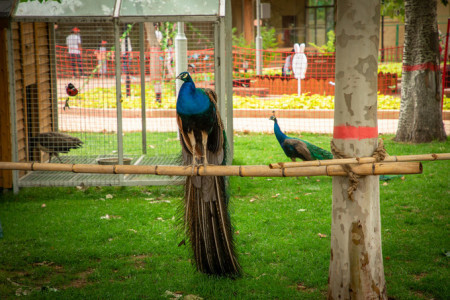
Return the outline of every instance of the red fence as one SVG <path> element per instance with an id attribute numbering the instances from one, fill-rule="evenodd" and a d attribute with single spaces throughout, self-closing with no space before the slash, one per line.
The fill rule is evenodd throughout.
<path id="1" fill-rule="evenodd" d="M 115 73 L 115 51 L 108 51 L 102 54 L 98 50 L 87 49 L 81 50 L 80 61 L 81 68 L 78 65 L 78 61 L 71 59 L 67 51 L 67 47 L 60 46 L 56 46 L 57 66 L 57 72 L 59 77 L 76 77 L 81 75 L 78 69 L 82 70 L 83 75 L 98 75 L 102 74 L 101 59 L 105 56 L 106 66 L 106 72 L 102 75 L 113 76 Z M 204 50 L 188 51 L 188 64 L 194 67 L 194 72 L 199 73 L 203 73 L 214 72 L 214 49 L 206 49 Z M 145 52 L 145 65 L 146 75 L 150 75 L 150 66 L 151 58 L 157 58 L 155 65 L 158 73 L 164 78 L 168 78 L 169 68 L 174 68 L 173 54 L 169 54 L 163 50 L 156 52 Z M 128 62 L 127 66 L 128 74 L 135 76 L 140 75 L 140 53 L 137 51 L 132 51 L 126 56 L 121 57 L 122 68 L 128 58 Z"/>
<path id="2" fill-rule="evenodd" d="M 301 82 L 302 97 L 297 97 L 298 81 L 292 75 L 292 70 L 283 70 L 287 57 L 293 53 L 282 51 L 263 51 L 263 61 L 262 76 L 255 73 L 255 49 L 233 47 L 233 91 L 236 96 L 253 96 L 251 97 L 235 97 L 233 101 L 233 115 L 236 119 L 234 129 L 240 131 L 254 130 L 268 132 L 273 131 L 273 123 L 267 121 L 273 110 L 277 110 L 277 115 L 283 119 L 284 130 L 293 131 L 297 130 L 326 133 L 332 132 L 333 120 L 335 69 L 335 55 L 326 55 L 315 52 L 306 52 L 308 67 L 304 78 Z M 85 75 L 103 77 L 92 80 L 72 79 L 78 75 L 78 61 L 71 61 L 65 47 L 56 47 L 57 75 L 60 80 L 58 94 L 66 98 L 65 87 L 70 81 L 76 83 L 83 95 L 81 99 L 73 99 L 70 104 L 74 107 L 84 105 L 88 108 L 111 107 L 115 105 L 116 98 L 109 99 L 109 88 L 114 94 L 115 82 L 113 78 L 104 80 L 103 76 L 115 77 L 115 61 L 112 51 L 106 53 L 106 69 L 102 70 L 100 62 L 102 58 L 96 50 L 83 49 L 79 62 Z M 378 110 L 379 126 L 380 133 L 395 133 L 400 99 L 401 48 L 393 48 L 380 51 L 378 77 L 378 88 L 379 92 L 378 105 L 383 108 Z M 149 86 L 145 89 L 147 104 L 152 113 L 170 113 L 172 117 L 176 101 L 173 79 L 174 61 L 169 61 L 167 52 L 159 51 L 157 52 L 145 52 L 145 64 L 146 82 Z M 191 74 L 198 87 L 214 87 L 214 49 L 188 51 L 188 62 Z M 132 76 L 124 81 L 128 99 L 123 104 L 124 109 L 139 108 L 140 88 L 140 57 L 139 52 L 132 52 L 129 56 L 128 73 Z M 72 113 L 61 106 L 61 115 Z M 108 88 L 100 92 L 94 91 L 97 87 Z M 176 125 L 172 124 L 171 130 L 176 130 Z M 155 76 L 150 71 L 160 74 Z M 169 68 L 173 69 L 171 75 Z M 317 95 L 327 95 L 322 97 Z"/>
<path id="3" fill-rule="evenodd" d="M 262 75 L 256 75 L 255 68 L 255 49 L 233 47 L 233 70 L 234 92 L 238 95 L 254 95 L 262 97 L 270 95 L 297 94 L 297 81 L 294 77 L 289 62 L 292 58 L 292 52 L 262 50 L 263 64 L 263 70 Z M 69 57 L 66 47 L 57 46 L 56 50 L 57 60 L 57 71 L 59 77 L 76 77 L 83 73 L 87 75 L 98 75 L 113 76 L 115 72 L 114 52 L 110 51 L 102 54 L 96 50 L 86 49 L 82 51 L 79 61 Z M 329 95 L 334 95 L 335 67 L 335 58 L 334 53 L 323 54 L 315 52 L 305 52 L 308 63 L 306 77 L 301 81 L 302 93 Z M 380 71 L 378 75 L 378 89 L 381 94 L 391 95 L 399 93 L 398 82 L 398 72 L 394 72 L 390 66 L 396 63 L 401 65 L 401 48 L 388 48 L 380 51 Z M 188 51 L 188 62 L 191 73 L 196 73 L 200 84 L 207 85 L 213 81 L 214 67 L 214 50 L 211 49 Z M 169 54 L 163 51 L 145 53 L 145 65 L 146 75 L 150 74 L 150 65 L 151 59 L 157 59 L 156 66 L 158 75 L 154 79 L 169 79 L 174 77 L 174 61 L 168 57 Z M 139 52 L 129 52 L 128 60 L 122 59 L 122 69 L 127 60 L 127 73 L 133 76 L 140 76 L 140 57 Z M 106 67 L 102 67 L 101 58 L 105 58 Z"/>
<path id="4" fill-rule="evenodd" d="M 292 94 L 297 94 L 297 80 L 293 77 L 291 63 L 293 52 L 262 50 L 263 68 L 262 75 L 255 75 L 255 61 L 256 51 L 253 49 L 234 47 L 233 52 L 233 78 L 237 87 L 240 81 L 245 88 L 235 88 L 235 93 L 239 95 L 246 95 L 253 94 L 258 96 Z M 301 89 L 302 93 L 330 95 L 334 95 L 335 69 L 335 57 L 334 53 L 329 53 L 305 52 L 307 59 L 307 70 L 305 76 L 301 83 Z M 386 67 L 384 72 L 379 72 L 378 77 L 378 91 L 382 94 L 390 95 L 399 93 L 398 82 L 398 71 L 401 67 L 397 66 L 395 67 Z M 388 48 L 380 52 L 384 58 L 384 62 L 380 62 L 380 65 L 401 64 L 401 60 L 402 48 Z"/>

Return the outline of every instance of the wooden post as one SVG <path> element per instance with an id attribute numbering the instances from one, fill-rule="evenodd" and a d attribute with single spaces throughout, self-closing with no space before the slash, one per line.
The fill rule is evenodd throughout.
<path id="1" fill-rule="evenodd" d="M 82 173 L 117 174 L 148 174 L 174 176 L 230 176 L 253 177 L 288 177 L 311 176 L 347 176 L 346 172 L 342 166 L 338 165 L 303 167 L 283 169 L 274 169 L 264 165 L 243 165 L 239 166 L 225 165 L 208 165 L 206 169 L 204 166 L 146 165 L 111 165 L 77 164 L 39 163 L 0 162 L 0 170 L 48 171 Z M 422 166 L 420 162 L 398 162 L 394 163 L 371 163 L 354 165 L 353 169 L 354 173 L 362 176 L 367 175 L 396 174 L 418 174 L 422 173 Z"/>
<path id="2" fill-rule="evenodd" d="M 251 0 L 243 0 L 242 4 L 243 8 L 242 18 L 243 22 L 243 29 L 244 37 L 247 43 L 250 44 L 253 42 L 254 34 L 254 24 L 253 19 L 254 21 L 253 6 L 253 1 Z"/>
<path id="3" fill-rule="evenodd" d="M 380 0 L 359 1 L 355 0 L 343 0 L 337 2 L 336 53 L 335 117 L 333 138 L 337 148 L 347 156 L 352 157 L 371 156 L 376 148 L 378 135 L 377 120 L 377 59 L 379 39 Z M 331 235 L 331 252 L 329 274 L 328 299 L 387 299 L 381 244 L 381 233 L 378 176 L 361 177 L 351 201 L 347 192 L 350 185 L 349 178 L 333 176 L 332 218 Z"/>
<path id="4" fill-rule="evenodd" d="M 0 23 L 0 53 L 4 53 L 0 57 L 0 82 L 4 83 L 2 88 L 0 90 L 0 119 L 1 123 L 0 130 L 0 159 L 4 161 L 12 161 L 12 152 L 11 125 L 11 117 L 15 117 L 10 112 L 10 93 L 14 93 L 10 89 L 9 79 L 10 71 L 10 66 L 12 65 L 8 60 L 11 56 L 8 52 L 11 41 L 8 41 L 7 36 L 9 23 L 5 20 L 2 19 Z M 13 179 L 12 172 L 8 170 L 0 170 L 0 187 L 5 188 L 11 188 L 13 185 Z"/>

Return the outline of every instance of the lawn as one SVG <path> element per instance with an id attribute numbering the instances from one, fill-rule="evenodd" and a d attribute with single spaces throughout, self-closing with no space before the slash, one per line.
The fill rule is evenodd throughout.
<path id="1" fill-rule="evenodd" d="M 302 299 L 326 299 L 330 246 L 331 198 L 331 177 L 322 176 L 308 178 L 230 178 L 231 214 L 239 259 L 244 271 L 243 276 L 235 280 L 210 277 L 197 273 L 192 265 L 188 246 L 177 246 L 184 238 L 178 227 L 179 210 L 183 192 L 183 186 L 59 188 L 23 188 L 17 196 L 8 191 L 0 195 L 0 218 L 5 236 L 0 241 L 0 299 L 28 295 L 35 299 L 97 299 L 101 298 L 122 299 L 200 299 Z M 449 223 L 450 210 L 449 161 L 423 162 L 424 174 L 407 176 L 380 185 L 383 253 L 388 296 L 394 299 L 448 299 L 450 294 L 449 279 L 450 232 Z M 274 137 L 266 134 L 236 134 L 234 164 L 265 164 L 286 160 Z M 392 136 L 383 136 L 389 154 L 401 155 L 450 152 L 450 142 L 413 145 L 392 142 Z M 322 147 L 329 148 L 330 135 L 303 134 L 304 138 Z"/>

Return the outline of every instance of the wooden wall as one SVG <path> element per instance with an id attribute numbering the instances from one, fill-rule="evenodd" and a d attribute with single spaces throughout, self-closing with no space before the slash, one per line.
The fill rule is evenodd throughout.
<path id="1" fill-rule="evenodd" d="M 28 139 L 38 133 L 52 131 L 52 118 L 53 114 L 52 107 L 50 52 L 49 23 L 11 23 L 13 41 L 6 41 L 6 29 L 3 30 L 0 40 L 0 47 L 6 47 L 7 42 L 12 42 L 14 62 L 14 73 L 16 113 L 16 123 L 18 147 L 18 161 L 23 162 L 33 160 L 47 159 L 49 157 L 40 157 L 41 154 L 37 151 L 30 152 Z M 0 136 L 1 140 L 0 154 L 2 160 L 11 161 L 11 129 L 2 125 L 7 123 L 11 119 L 9 107 L 9 90 L 6 95 L 2 88 L 0 92 L 0 114 L 2 115 Z M 8 55 L 0 56 L 0 82 L 8 82 L 8 72 L 2 69 L 8 67 Z M 0 174 L 0 187 L 7 188 L 12 188 L 12 174 L 9 170 Z M 1 80 L 2 76 L 6 76 L 6 80 Z"/>
<path id="2" fill-rule="evenodd" d="M 0 26 L 0 53 L 3 53 L 0 56 L 0 80 L 1 84 L 0 93 L 0 161 L 11 161 L 12 157 L 11 133 L 11 123 L 9 103 L 10 103 L 9 98 L 10 93 L 9 88 L 8 68 L 7 55 L 5 55 L 7 52 L 7 24 L 2 22 Z M 12 172 L 8 170 L 0 170 L 0 187 L 8 188 L 12 188 Z"/>

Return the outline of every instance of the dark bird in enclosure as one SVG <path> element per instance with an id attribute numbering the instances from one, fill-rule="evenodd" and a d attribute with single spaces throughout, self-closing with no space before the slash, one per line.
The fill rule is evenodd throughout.
<path id="1" fill-rule="evenodd" d="M 227 179 L 222 176 L 186 176 L 184 211 L 184 225 L 193 253 L 197 270 L 207 274 L 234 277 L 240 275 L 240 267 L 237 260 L 233 242 L 232 229 L 228 208 L 229 201 L 227 193 Z M 183 81 L 178 95 L 176 107 L 178 128 L 180 133 L 180 141 L 182 148 L 183 165 L 198 166 L 202 164 L 206 167 L 210 164 L 215 165 L 226 165 L 226 136 L 217 105 L 217 96 L 213 90 L 197 88 L 188 72 L 183 72 L 176 78 Z"/>
<path id="2" fill-rule="evenodd" d="M 58 132 L 47 132 L 45 133 L 41 133 L 30 139 L 31 147 L 36 148 L 49 154 L 49 162 L 51 162 L 51 157 L 54 156 L 58 158 L 61 163 L 62 163 L 58 153 L 68 153 L 72 149 L 77 149 L 82 147 L 83 142 L 79 138 L 71 136 L 67 134 Z"/>
<path id="3" fill-rule="evenodd" d="M 306 141 L 301 139 L 288 137 L 281 130 L 278 124 L 277 119 L 274 114 L 268 119 L 274 121 L 274 132 L 277 139 L 280 145 L 284 152 L 292 161 L 296 161 L 297 157 L 305 161 L 333 159 L 332 153 Z"/>
<path id="4" fill-rule="evenodd" d="M 66 88 L 66 92 L 69 97 L 66 99 L 64 107 L 64 111 L 66 108 L 70 108 L 69 103 L 70 96 L 71 97 L 76 96 L 78 93 L 78 89 L 71 83 L 69 83 Z"/>

